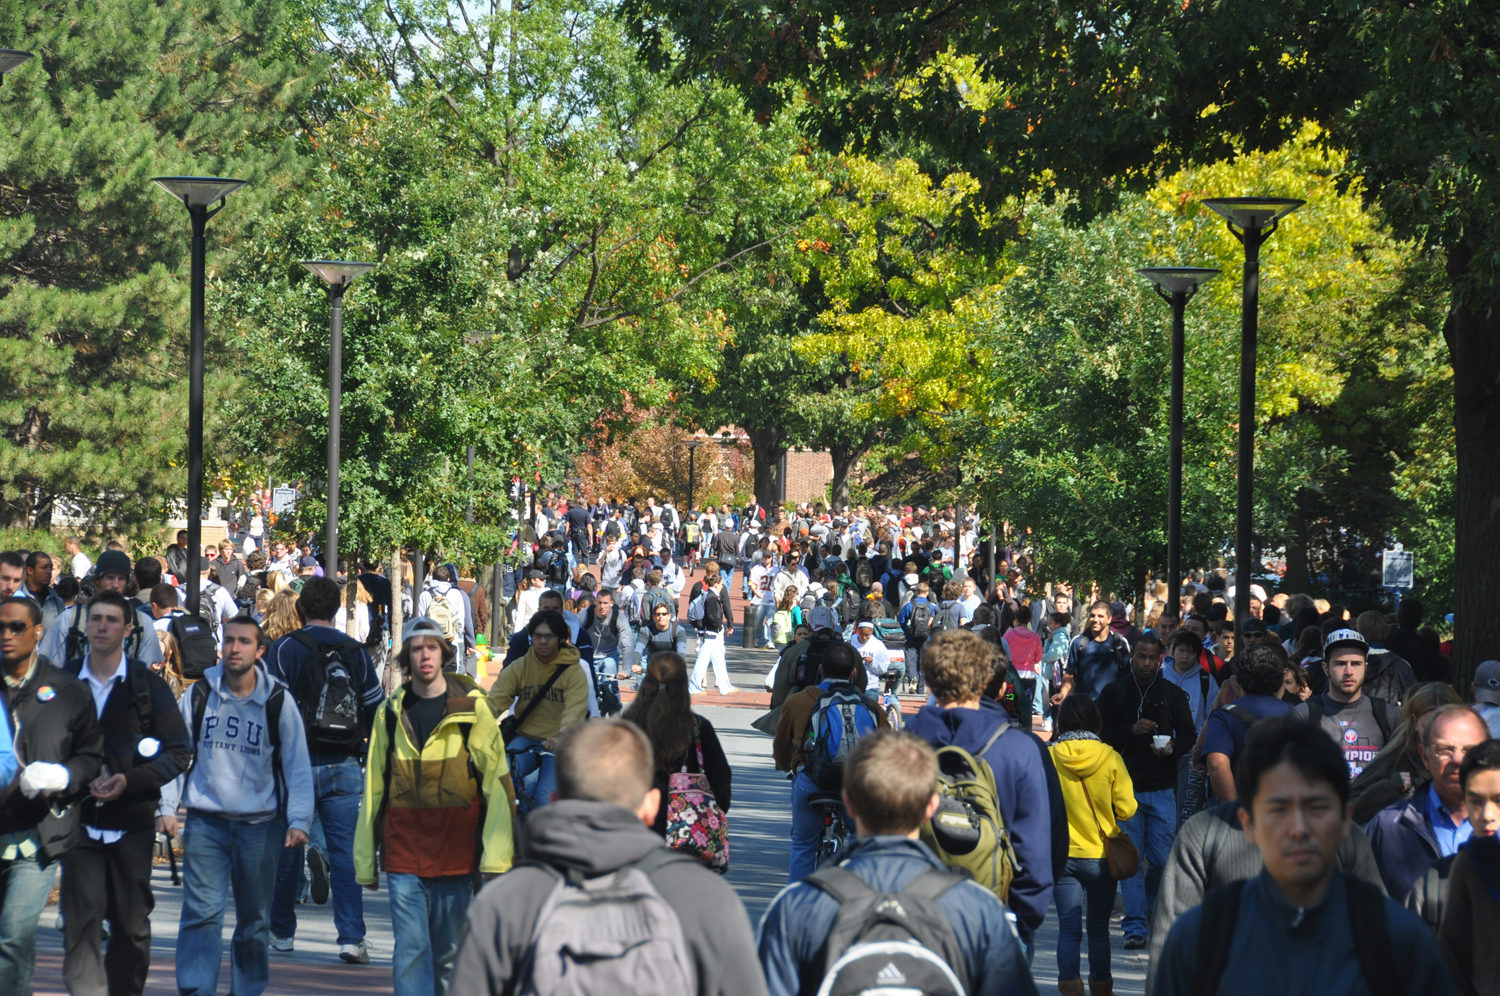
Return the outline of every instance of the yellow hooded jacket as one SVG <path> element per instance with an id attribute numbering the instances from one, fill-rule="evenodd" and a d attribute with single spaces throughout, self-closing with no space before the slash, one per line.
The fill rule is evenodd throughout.
<path id="1" fill-rule="evenodd" d="M 542 742 L 587 717 L 589 678 L 578 664 L 581 655 L 574 646 L 563 644 L 551 664 L 542 663 L 536 656 L 534 649 L 529 649 L 526 655 L 503 669 L 489 691 L 487 701 L 493 716 L 503 716 L 514 703 L 516 716 L 525 711 L 555 669 L 561 668 L 565 671 L 552 685 L 518 731 L 520 735 Z"/>
<path id="2" fill-rule="evenodd" d="M 1119 832 L 1118 821 L 1131 818 L 1137 809 L 1132 782 L 1121 756 L 1114 748 L 1096 739 L 1071 739 L 1051 744 L 1051 753 L 1059 778 L 1069 824 L 1069 856 L 1075 858 L 1100 859 L 1106 855 L 1100 828 L 1111 838 Z"/>
<path id="3" fill-rule="evenodd" d="M 470 874 L 474 869 L 497 874 L 510 870 L 514 860 L 515 794 L 495 716 L 487 704 L 483 690 L 465 676 L 447 673 L 448 695 L 445 714 L 420 750 L 414 743 L 412 727 L 402 707 L 411 687 L 403 686 L 377 708 L 372 727 L 363 794 L 354 841 L 355 880 L 363 885 L 375 885 L 377 837 L 383 837 L 383 866 L 386 871 L 432 877 Z M 389 800 L 385 799 L 387 758 L 391 764 Z M 386 736 L 394 728 L 394 745 Z M 470 726 L 465 743 L 463 727 Z"/>

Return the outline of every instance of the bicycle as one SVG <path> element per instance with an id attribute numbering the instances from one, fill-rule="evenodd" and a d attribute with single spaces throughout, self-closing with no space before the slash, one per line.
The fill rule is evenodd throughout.
<path id="1" fill-rule="evenodd" d="M 841 793 L 818 793 L 809 797 L 808 804 L 821 818 L 823 826 L 815 851 L 815 867 L 820 869 L 837 863 L 848 848 L 849 830 L 844 821 Z"/>
<path id="2" fill-rule="evenodd" d="M 899 672 L 891 671 L 881 676 L 883 690 L 881 695 L 880 704 L 885 714 L 890 729 L 899 730 L 903 728 L 902 707 L 897 689 L 904 681 L 904 676 Z"/>

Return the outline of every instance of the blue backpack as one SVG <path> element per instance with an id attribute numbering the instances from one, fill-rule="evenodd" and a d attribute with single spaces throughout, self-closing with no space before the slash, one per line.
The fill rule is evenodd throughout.
<path id="1" fill-rule="evenodd" d="M 805 772 L 819 789 L 830 792 L 841 791 L 843 784 L 844 763 L 858 740 L 876 729 L 877 723 L 864 694 L 849 681 L 834 681 L 823 691 L 809 719 L 802 754 Z"/>

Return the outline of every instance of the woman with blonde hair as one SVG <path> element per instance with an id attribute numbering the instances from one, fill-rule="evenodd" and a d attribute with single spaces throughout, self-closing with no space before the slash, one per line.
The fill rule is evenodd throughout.
<path id="1" fill-rule="evenodd" d="M 372 600 L 367 590 L 356 578 L 350 578 L 345 585 L 342 599 L 343 603 L 336 616 L 335 626 L 351 638 L 363 645 L 368 639 L 370 628 L 369 604 Z"/>
<path id="2" fill-rule="evenodd" d="M 1418 747 L 1432 714 L 1442 706 L 1462 704 L 1462 700 L 1451 686 L 1442 681 L 1413 685 L 1400 709 L 1401 723 L 1393 732 L 1391 739 L 1351 783 L 1349 800 L 1355 823 L 1365 823 L 1382 809 L 1423 790 L 1431 780 L 1431 775 L 1418 754 Z"/>
<path id="3" fill-rule="evenodd" d="M 162 630 L 157 633 L 163 657 L 161 661 L 151 665 L 151 669 L 157 672 L 170 687 L 175 697 L 180 698 L 186 687 L 191 683 L 183 677 L 181 669 L 181 652 L 170 630 Z"/>
<path id="4" fill-rule="evenodd" d="M 262 633 L 268 641 L 273 642 L 302 628 L 303 621 L 297 607 L 298 594 L 288 588 L 276 593 L 271 599 L 262 622 Z"/>

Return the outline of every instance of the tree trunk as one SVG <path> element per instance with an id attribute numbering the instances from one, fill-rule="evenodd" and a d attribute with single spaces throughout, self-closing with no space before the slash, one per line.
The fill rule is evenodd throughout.
<path id="1" fill-rule="evenodd" d="M 829 450 L 832 462 L 832 477 L 830 485 L 831 501 L 834 510 L 840 509 L 849 502 L 849 477 L 853 467 L 870 448 L 868 442 L 856 446 L 830 445 Z"/>
<path id="2" fill-rule="evenodd" d="M 1500 614 L 1493 610 L 1500 588 L 1500 463 L 1493 456 L 1494 441 L 1500 434 L 1500 299 L 1480 297 L 1451 307 L 1444 329 L 1454 373 L 1457 470 L 1455 524 L 1455 640 L 1452 672 L 1457 689 L 1467 700 L 1477 663 L 1494 656 L 1500 645 Z M 1450 249 L 1448 271 L 1454 286 L 1468 273 L 1469 249 Z"/>
<path id="3" fill-rule="evenodd" d="M 781 461 L 788 449 L 781 434 L 774 429 L 746 430 L 753 450 L 755 499 L 769 509 L 779 505 L 782 487 L 781 474 Z"/>

